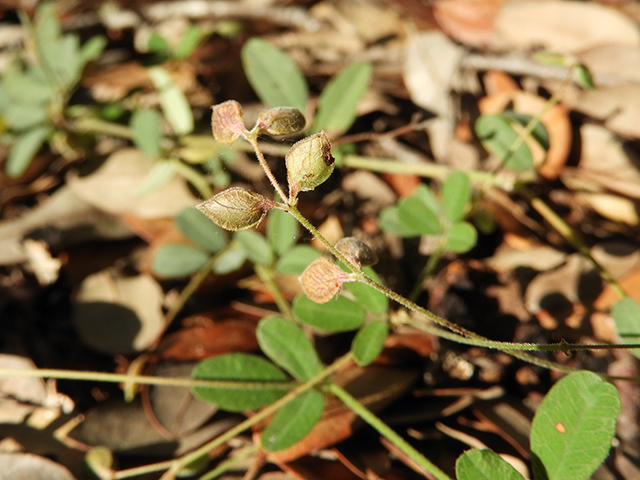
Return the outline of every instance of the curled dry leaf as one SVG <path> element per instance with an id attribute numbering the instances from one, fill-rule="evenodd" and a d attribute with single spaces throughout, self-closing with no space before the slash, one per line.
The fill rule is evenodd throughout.
<path id="1" fill-rule="evenodd" d="M 378 258 L 375 252 L 370 247 L 360 240 L 354 237 L 345 237 L 338 241 L 335 246 L 337 250 L 345 256 L 349 261 L 362 267 L 370 266 L 374 265 L 378 262 Z"/>
<path id="2" fill-rule="evenodd" d="M 242 134 L 246 128 L 244 123 L 241 105 L 234 100 L 230 100 L 213 107 L 211 125 L 214 138 L 220 143 L 229 145 L 235 142 Z"/>
<path id="3" fill-rule="evenodd" d="M 223 191 L 206 201 L 195 206 L 211 219 L 216 224 L 225 229 L 232 231 L 236 231 L 246 229 L 258 224 L 269 210 L 275 206 L 273 202 L 256 193 L 240 187 L 234 187 Z"/>
<path id="4" fill-rule="evenodd" d="M 300 131 L 306 126 L 306 121 L 303 114 L 297 108 L 289 107 L 278 107 L 263 111 L 259 115 L 256 126 L 261 132 L 273 135 L 289 135 Z"/>
<path id="5" fill-rule="evenodd" d="M 312 190 L 327 180 L 333 171 L 335 164 L 335 160 L 331 153 L 331 144 L 325 132 L 323 131 L 305 138 L 294 144 L 285 157 L 290 194 L 291 199 L 295 199 L 299 192 Z"/>
<path id="6" fill-rule="evenodd" d="M 507 0 L 437 0 L 433 6 L 433 12 L 434 16 L 444 31 L 454 39 L 462 43 L 476 48 L 483 49 L 490 47 L 494 39 L 494 20 L 501 5 Z"/>
<path id="7" fill-rule="evenodd" d="M 300 283 L 304 292 L 309 299 L 317 303 L 325 303 L 329 301 L 339 293 L 343 283 L 347 280 L 348 274 L 340 269 L 337 265 L 327 258 L 318 258 L 307 267 L 299 278 Z"/>

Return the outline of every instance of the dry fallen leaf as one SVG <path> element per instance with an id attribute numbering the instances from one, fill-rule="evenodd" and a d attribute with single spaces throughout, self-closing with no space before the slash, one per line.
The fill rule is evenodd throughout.
<path id="1" fill-rule="evenodd" d="M 533 0 L 518 2 L 509 2 L 503 5 L 495 19 L 496 37 L 494 41 L 494 48 L 531 50 L 540 47 L 557 52 L 576 53 L 591 48 L 603 45 L 640 45 L 640 31 L 633 20 L 616 9 L 595 3 L 580 2 L 560 0 Z"/>
<path id="2" fill-rule="evenodd" d="M 147 349 L 165 329 L 164 315 L 161 308 L 164 295 L 161 287 L 151 276 L 144 274 L 131 277 L 122 276 L 109 271 L 102 271 L 89 276 L 83 281 L 74 304 L 74 313 L 73 318 L 81 338 L 85 344 L 98 351 L 110 354 L 129 354 Z"/>
<path id="3" fill-rule="evenodd" d="M 144 218 L 174 217 L 185 207 L 195 205 L 198 201 L 191 193 L 185 180 L 180 177 L 175 177 L 161 189 L 143 196 L 138 193 L 141 186 L 156 164 L 154 160 L 148 157 L 139 150 L 131 148 L 120 150 L 111 155 L 95 173 L 82 177 L 72 174 L 67 177 L 68 184 L 74 193 L 86 202 L 101 210 L 115 215 L 129 213 Z"/>
<path id="4" fill-rule="evenodd" d="M 484 49 L 492 45 L 494 38 L 494 20 L 501 5 L 508 0 L 437 0 L 433 6 L 435 18 L 446 33 L 457 41 L 479 49 Z"/>

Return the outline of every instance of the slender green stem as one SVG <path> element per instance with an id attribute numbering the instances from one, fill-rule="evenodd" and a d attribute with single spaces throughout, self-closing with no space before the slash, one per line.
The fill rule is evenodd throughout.
<path id="1" fill-rule="evenodd" d="M 203 175 L 183 162 L 176 159 L 172 161 L 174 169 L 177 173 L 189 181 L 199 192 L 204 198 L 209 198 L 213 196 L 213 190 Z"/>
<path id="2" fill-rule="evenodd" d="M 254 382 L 232 381 L 204 380 L 196 379 L 153 376 L 120 374 L 92 371 L 49 369 L 11 369 L 1 368 L 0 377 L 16 377 L 49 378 L 69 380 L 94 381 L 113 383 L 123 383 L 127 382 L 148 385 L 184 387 L 223 388 L 233 389 L 275 389 L 290 390 L 295 387 L 296 383 L 290 382 Z"/>
<path id="3" fill-rule="evenodd" d="M 602 279 L 607 283 L 623 298 L 629 296 L 622 287 L 613 277 L 592 255 L 589 248 L 575 231 L 552 209 L 541 199 L 533 194 L 530 189 L 523 185 L 517 185 L 516 190 L 528 200 L 533 208 L 566 240 L 580 253 L 591 261 L 598 271 Z"/>
<path id="4" fill-rule="evenodd" d="M 165 316 L 165 328 L 169 326 L 183 308 L 186 302 L 211 272 L 219 256 L 220 255 L 213 255 L 204 266 L 193 275 L 188 283 L 180 293 L 178 297 L 171 305 Z"/>
<path id="5" fill-rule="evenodd" d="M 69 129 L 77 132 L 86 133 L 96 133 L 105 134 L 120 138 L 131 140 L 133 139 L 133 131 L 127 126 L 91 117 L 86 117 L 74 120 L 67 125 Z"/>
<path id="6" fill-rule="evenodd" d="M 284 202 L 288 204 L 289 202 L 288 196 L 286 195 L 278 182 L 273 174 L 264 157 L 258 144 L 256 135 L 249 132 L 246 132 L 243 138 L 245 138 L 252 146 L 259 162 L 272 185 L 280 197 Z"/>
<path id="7" fill-rule="evenodd" d="M 170 460 L 166 461 L 130 468 L 114 472 L 110 480 L 118 480 L 143 475 L 160 471 L 165 470 L 171 467 L 175 460 Z"/>
<path id="8" fill-rule="evenodd" d="M 267 287 L 269 291 L 273 296 L 276 304 L 284 317 L 290 320 L 294 320 L 293 312 L 289 303 L 283 295 L 273 276 L 273 269 L 262 265 L 254 264 L 254 269 L 256 273 L 262 281 Z"/>
<path id="9" fill-rule="evenodd" d="M 255 454 L 259 447 L 254 445 L 253 447 L 244 449 L 243 451 L 223 462 L 214 469 L 201 476 L 198 480 L 212 480 L 216 478 L 222 474 L 226 472 L 235 465 L 240 462 L 246 459 Z"/>
<path id="10" fill-rule="evenodd" d="M 435 270 L 439 261 L 442 256 L 446 242 L 446 236 L 443 234 L 439 237 L 437 246 L 429 258 L 419 277 L 416 282 L 414 287 L 408 297 L 412 301 L 416 300 L 422 290 L 422 284 Z"/>
<path id="11" fill-rule="evenodd" d="M 342 368 L 353 360 L 352 354 L 348 353 L 335 361 L 321 372 L 305 383 L 301 384 L 273 403 L 261 410 L 251 417 L 234 427 L 215 439 L 192 452 L 175 461 L 171 467 L 161 478 L 161 480 L 173 480 L 178 472 L 185 466 L 206 454 L 215 448 L 225 443 L 252 426 L 272 415 L 293 399 L 324 381 L 330 376 Z"/>
<path id="12" fill-rule="evenodd" d="M 411 445 L 364 406 L 355 398 L 334 382 L 326 386 L 326 390 L 333 394 L 343 402 L 348 407 L 386 438 L 400 449 L 418 465 L 431 474 L 438 480 L 453 480 Z"/>

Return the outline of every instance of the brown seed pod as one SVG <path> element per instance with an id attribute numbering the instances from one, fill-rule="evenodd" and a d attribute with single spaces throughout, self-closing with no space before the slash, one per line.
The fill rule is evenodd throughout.
<path id="1" fill-rule="evenodd" d="M 256 126 L 262 133 L 266 133 L 272 135 L 286 135 L 295 133 L 300 131 L 305 127 L 306 121 L 303 114 L 297 109 L 292 107 L 278 107 L 263 111 L 259 115 Z"/>
<path id="2" fill-rule="evenodd" d="M 315 260 L 306 268 L 299 278 L 300 283 L 304 292 L 310 300 L 316 303 L 325 303 L 329 301 L 339 293 L 343 283 L 347 280 L 348 274 L 339 268 L 335 263 L 328 259 L 323 257 Z"/>
<path id="3" fill-rule="evenodd" d="M 215 223 L 226 230 L 236 231 L 249 228 L 259 223 L 268 211 L 277 204 L 256 193 L 240 187 L 234 187 L 223 191 L 206 201 L 195 206 L 208 216 Z"/>
<path id="4" fill-rule="evenodd" d="M 319 133 L 305 138 L 294 144 L 285 157 L 290 194 L 290 199 L 295 199 L 300 191 L 310 191 L 325 181 L 332 174 L 335 164 L 335 160 L 331 154 L 331 143 L 323 130 Z"/>
<path id="5" fill-rule="evenodd" d="M 212 107 L 213 109 L 211 122 L 213 137 L 220 143 L 227 145 L 234 143 L 242 134 L 246 129 L 243 118 L 241 105 L 234 100 L 230 100 Z"/>
<path id="6" fill-rule="evenodd" d="M 354 237 L 344 237 L 335 244 L 335 248 L 347 258 L 351 262 L 362 267 L 374 265 L 378 262 L 378 258 L 375 252 L 370 247 L 360 240 Z"/>

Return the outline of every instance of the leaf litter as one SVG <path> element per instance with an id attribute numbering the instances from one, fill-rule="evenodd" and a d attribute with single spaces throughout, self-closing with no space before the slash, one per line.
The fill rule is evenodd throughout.
<path id="1" fill-rule="evenodd" d="M 246 144 L 225 151 L 208 138 L 209 105 L 234 98 L 250 112 L 261 108 L 242 67 L 240 45 L 255 38 L 281 49 L 301 71 L 310 92 L 295 97 L 309 124 L 318 108 L 329 114 L 318 98 L 331 77 L 359 61 L 372 67 L 368 88 L 349 120 L 331 131 L 337 170 L 318 190 L 300 197 L 300 209 L 333 244 L 348 235 L 367 241 L 381 260 L 375 270 L 396 290 L 408 295 L 417 283 L 418 300 L 443 317 L 496 340 L 544 343 L 597 343 L 621 341 L 610 313 L 617 295 L 521 197 L 510 191 L 489 192 L 473 207 L 470 220 L 481 233 L 476 248 L 463 255 L 446 254 L 427 278 L 420 275 L 428 260 L 418 252 L 436 252 L 433 239 L 399 238 L 380 229 L 380 212 L 413 193 L 420 176 L 349 168 L 349 157 L 365 156 L 467 170 L 479 191 L 490 187 L 472 176 L 499 166 L 473 132 L 478 115 L 504 115 L 524 126 L 555 93 L 561 100 L 541 118 L 550 142 L 546 153 L 533 134 L 527 140 L 540 175 L 529 185 L 583 237 L 593 253 L 637 301 L 640 106 L 638 13 L 630 9 L 593 2 L 438 1 L 433 5 L 393 1 L 247 2 L 207 2 L 208 10 L 183 8 L 175 2 L 141 4 L 141 16 L 123 6 L 95 18 L 81 8 L 58 13 L 65 29 L 91 36 L 97 31 L 108 33 L 107 51 L 83 73 L 67 130 L 45 142 L 28 171 L 15 181 L 0 171 L 2 217 L 0 221 L 0 315 L 3 319 L 0 351 L 41 367 L 125 372 L 141 354 L 145 372 L 186 377 L 193 361 L 229 352 L 256 352 L 255 320 L 276 313 L 279 300 L 259 273 L 254 277 L 241 241 L 232 236 L 218 254 L 233 256 L 236 267 L 224 275 L 208 274 L 189 298 L 179 299 L 190 278 L 168 278 L 153 271 L 153 257 L 162 246 L 179 244 L 203 250 L 174 226 L 173 218 L 203 200 L 203 190 L 222 191 L 215 173 L 229 170 L 234 187 L 253 188 L 260 195 L 272 199 L 271 188 L 244 167 Z M 421 443 L 447 469 L 468 445 L 484 445 L 527 461 L 526 437 L 533 410 L 556 376 L 501 353 L 449 343 L 423 333 L 399 328 L 372 367 L 349 367 L 334 378 L 401 432 Z M 73 399 L 74 413 L 88 415 L 55 462 L 42 459 L 60 448 L 58 439 L 39 423 L 46 449 L 33 450 L 19 433 L 50 400 L 51 383 L 33 382 L 30 388 L 11 378 L 1 383 L 3 419 L 15 429 L 0 442 L 1 461 L 7 469 L 49 471 L 52 478 L 86 478 L 77 461 L 91 445 L 105 445 L 132 465 L 144 464 L 149 454 L 165 460 L 202 444 L 239 421 L 175 387 L 141 387 L 140 397 L 128 405 L 117 387 L 60 381 L 59 390 Z M 417 478 L 408 459 L 359 426 L 353 413 L 331 398 L 320 422 L 299 444 L 265 459 L 302 478 L 326 478 L 340 461 L 344 477 Z M 145 137 L 156 160 L 131 147 L 131 136 L 109 126 L 127 127 L 131 111 L 153 108 L 163 111 L 162 136 Z M 638 373 L 627 350 L 556 356 L 565 365 L 600 371 Z M 542 65 L 530 53 L 543 48 L 586 64 L 598 89 L 588 92 L 564 80 L 571 65 Z M 596 475 L 635 479 L 640 472 L 624 455 L 638 440 L 627 431 L 613 457 Z M 349 348 L 350 335 L 308 331 L 326 363 Z M 278 179 L 286 178 L 278 148 L 298 141 L 299 137 L 265 140 Z M 637 420 L 637 385 L 619 384 L 625 415 Z M 220 460 L 253 441 L 246 434 L 211 453 Z M 289 303 L 297 293 L 286 274 L 276 274 L 274 280 Z M 497 402 L 482 398 L 480 392 L 499 384 L 503 389 Z M 10 53 L 30 59 L 27 47 L 15 42 Z M 158 176 L 158 161 L 183 165 Z M 298 243 L 324 250 L 318 241 L 304 234 Z M 90 127 L 75 119 L 82 117 L 112 121 Z M 185 301 L 175 320 L 166 318 L 172 305 Z M 154 87 L 147 66 L 163 67 Z M 422 178 L 440 199 L 439 183 Z M 8 23 L 0 27 L 13 34 L 25 32 Z M 68 414 L 58 403 L 50 415 Z M 43 247 L 34 261 L 33 242 Z M 208 154 L 197 156 L 198 141 Z M 1 78 L 11 67 L 1 64 Z"/>

